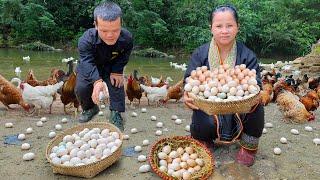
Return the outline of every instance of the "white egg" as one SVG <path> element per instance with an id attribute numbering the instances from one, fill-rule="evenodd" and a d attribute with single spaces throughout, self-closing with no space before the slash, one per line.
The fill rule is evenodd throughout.
<path id="1" fill-rule="evenodd" d="M 190 125 L 186 125 L 185 127 L 185 131 L 190 132 Z"/>
<path id="2" fill-rule="evenodd" d="M 67 149 L 63 148 L 59 148 L 56 153 L 57 153 L 57 156 L 60 157 L 64 155 L 67 155 L 68 153 Z"/>
<path id="3" fill-rule="evenodd" d="M 41 127 L 43 126 L 43 122 L 42 121 L 38 121 L 36 124 L 36 126 Z"/>
<path id="4" fill-rule="evenodd" d="M 42 117 L 40 120 L 40 121 L 45 122 L 47 121 L 47 118 L 46 117 Z"/>
<path id="5" fill-rule="evenodd" d="M 186 92 L 190 92 L 192 89 L 192 85 L 190 83 L 186 83 L 188 84 L 185 84 L 184 89 Z"/>
<path id="6" fill-rule="evenodd" d="M 305 129 L 305 131 L 312 132 L 313 130 L 313 128 L 309 126 L 306 126 Z"/>
<path id="7" fill-rule="evenodd" d="M 171 151 L 171 146 L 169 145 L 167 145 L 162 148 L 162 152 L 166 153 L 164 154 L 169 154 Z"/>
<path id="8" fill-rule="evenodd" d="M 57 157 L 53 157 L 55 158 L 52 158 L 52 163 L 56 165 L 62 164 L 61 163 L 61 159 Z"/>
<path id="9" fill-rule="evenodd" d="M 33 133 L 33 129 L 30 127 L 26 129 L 26 134 L 30 134 Z"/>
<path id="10" fill-rule="evenodd" d="M 142 147 L 140 146 L 135 146 L 134 149 L 135 152 L 141 152 L 142 151 Z"/>
<path id="11" fill-rule="evenodd" d="M 144 145 L 142 146 L 146 146 L 150 144 L 149 140 L 145 139 L 147 140 L 143 140 L 142 144 Z"/>
<path id="12" fill-rule="evenodd" d="M 138 161 L 141 162 L 145 162 L 147 158 L 146 157 L 145 155 L 139 155 L 138 157 Z"/>
<path id="13" fill-rule="evenodd" d="M 63 142 L 68 143 L 68 142 L 72 142 L 74 139 L 71 135 L 67 135 L 63 137 Z"/>
<path id="14" fill-rule="evenodd" d="M 13 127 L 13 123 L 9 122 L 10 123 L 5 123 L 5 128 L 12 128 Z"/>
<path id="15" fill-rule="evenodd" d="M 147 164 L 145 165 L 140 166 L 139 171 L 139 172 L 144 173 L 151 171 L 150 170 L 150 165 Z"/>
<path id="16" fill-rule="evenodd" d="M 68 119 L 66 118 L 62 118 L 61 123 L 67 123 L 68 121 Z"/>
<path id="17" fill-rule="evenodd" d="M 99 107 L 102 109 L 105 109 L 106 106 L 103 104 Z"/>
<path id="18" fill-rule="evenodd" d="M 180 155 L 176 152 L 178 151 L 172 151 L 169 153 L 169 157 L 173 159 L 178 157 Z"/>
<path id="19" fill-rule="evenodd" d="M 50 132 L 48 136 L 50 137 L 48 138 L 52 138 L 51 139 L 55 137 L 56 135 L 56 133 L 54 132 Z"/>
<path id="20" fill-rule="evenodd" d="M 119 139 L 116 139 L 115 142 L 114 142 L 117 147 L 120 147 L 122 143 L 123 142 Z"/>
<path id="21" fill-rule="evenodd" d="M 287 139 L 283 137 L 282 138 L 281 136 L 280 141 L 282 144 L 286 144 L 287 143 Z"/>
<path id="22" fill-rule="evenodd" d="M 70 155 L 64 155 L 59 159 L 61 159 L 61 163 L 64 163 L 70 160 Z"/>
<path id="23" fill-rule="evenodd" d="M 87 144 L 83 144 L 80 148 L 80 150 L 86 151 L 90 149 L 91 146 L 90 145 L 86 143 Z"/>
<path id="24" fill-rule="evenodd" d="M 167 171 L 167 167 L 165 166 L 160 166 L 159 169 L 160 171 L 166 173 Z"/>
<path id="25" fill-rule="evenodd" d="M 99 111 L 98 115 L 101 116 L 103 116 L 104 115 L 103 111 Z"/>
<path id="26" fill-rule="evenodd" d="M 18 137 L 19 140 L 25 140 L 25 134 L 19 134 Z"/>
<path id="27" fill-rule="evenodd" d="M 268 128 L 273 128 L 273 124 L 271 123 L 265 123 L 265 127 Z"/>
<path id="28" fill-rule="evenodd" d="M 132 134 L 134 134 L 138 132 L 139 131 L 135 128 L 132 128 L 131 131 Z"/>
<path id="29" fill-rule="evenodd" d="M 198 158 L 196 158 L 195 161 L 200 167 L 204 166 L 204 161 L 202 159 Z"/>
<path id="30" fill-rule="evenodd" d="M 299 134 L 299 131 L 296 129 L 291 129 L 291 131 L 290 131 L 292 134 L 297 135 Z"/>
<path id="31" fill-rule="evenodd" d="M 111 153 L 113 153 L 119 148 L 117 146 L 113 146 L 111 149 Z"/>
<path id="32" fill-rule="evenodd" d="M 125 140 L 129 140 L 130 136 L 129 138 L 129 135 L 123 135 L 123 139 Z"/>
<path id="33" fill-rule="evenodd" d="M 54 159 L 52 158 L 57 157 L 56 153 L 52 153 L 49 155 L 50 159 Z"/>
<path id="34" fill-rule="evenodd" d="M 103 156 L 106 156 L 107 157 L 111 155 L 112 154 L 110 149 L 108 148 L 107 148 L 103 150 Z"/>
<path id="35" fill-rule="evenodd" d="M 262 133 L 265 134 L 268 132 L 266 128 L 263 128 L 263 129 Z"/>
<path id="36" fill-rule="evenodd" d="M 319 145 L 320 143 L 320 138 L 314 138 L 313 141 L 314 144 Z"/>
<path id="37" fill-rule="evenodd" d="M 23 155 L 23 160 L 27 161 L 32 160 L 35 158 L 35 154 L 31 152 L 27 153 Z"/>
<path id="38" fill-rule="evenodd" d="M 30 149 L 31 145 L 28 143 L 23 143 L 21 146 L 22 151 L 23 150 L 27 150 Z"/>
<path id="39" fill-rule="evenodd" d="M 168 165 L 166 160 L 165 159 L 161 159 L 159 162 L 160 167 L 161 166 L 163 166 L 167 167 L 167 165 Z"/>
<path id="40" fill-rule="evenodd" d="M 175 122 L 175 124 L 180 125 L 182 122 L 182 120 L 180 119 L 176 119 Z"/>
<path id="41" fill-rule="evenodd" d="M 137 117 L 139 115 L 135 112 L 132 112 L 131 115 L 133 117 Z"/>
<path id="42" fill-rule="evenodd" d="M 78 164 L 81 163 L 81 159 L 78 157 L 74 157 L 70 159 L 70 163 L 74 164 Z"/>
<path id="43" fill-rule="evenodd" d="M 151 120 L 154 121 L 158 120 L 157 119 L 156 116 L 151 116 Z"/>
<path id="44" fill-rule="evenodd" d="M 177 115 L 173 115 L 172 114 L 171 119 L 174 120 L 178 119 Z"/>
<path id="45" fill-rule="evenodd" d="M 144 113 L 148 112 L 147 111 L 147 109 L 145 108 L 141 108 L 141 112 Z"/>
<path id="46" fill-rule="evenodd" d="M 156 127 L 161 128 L 163 127 L 163 123 L 162 122 L 158 122 L 156 125 Z"/>
<path id="47" fill-rule="evenodd" d="M 52 153 L 56 153 L 59 148 L 57 147 L 59 146 L 54 146 L 51 151 Z"/>
<path id="48" fill-rule="evenodd" d="M 59 124 L 56 124 L 55 127 L 56 130 L 61 130 L 62 128 L 63 127 Z"/>
<path id="49" fill-rule="evenodd" d="M 78 152 L 80 149 L 79 148 L 75 148 L 70 151 L 70 156 L 71 158 L 76 157 Z"/>
<path id="50" fill-rule="evenodd" d="M 159 152 L 158 154 L 158 158 L 162 160 L 163 160 L 167 159 L 168 155 L 164 152 Z"/>
<path id="51" fill-rule="evenodd" d="M 154 133 L 158 136 L 161 136 L 162 135 L 162 131 L 160 130 L 158 130 Z"/>
<path id="52" fill-rule="evenodd" d="M 275 148 L 274 149 L 274 154 L 279 155 L 280 155 L 282 151 L 281 150 L 281 149 L 277 147 Z"/>

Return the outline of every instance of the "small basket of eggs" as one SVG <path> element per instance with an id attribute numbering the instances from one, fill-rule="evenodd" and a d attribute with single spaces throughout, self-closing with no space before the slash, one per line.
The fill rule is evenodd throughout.
<path id="1" fill-rule="evenodd" d="M 153 145 L 150 151 L 149 156 L 149 162 L 153 171 L 163 179 L 167 180 L 180 179 L 188 180 L 189 179 L 207 179 L 213 173 L 214 167 L 214 161 L 213 157 L 208 149 L 202 144 L 196 140 L 190 137 L 180 136 L 174 136 L 172 137 L 166 137 L 159 140 Z"/>
<path id="2" fill-rule="evenodd" d="M 50 141 L 46 149 L 46 157 L 52 168 L 54 173 L 55 173 L 80 177 L 91 178 L 95 176 L 118 160 L 121 155 L 121 151 L 123 136 L 120 130 L 115 126 L 109 123 L 96 122 L 94 123 L 88 123 L 79 125 L 66 130 L 58 135 Z"/>
<path id="3" fill-rule="evenodd" d="M 260 102 L 260 88 L 257 83 L 256 76 L 256 69 L 248 69 L 245 64 L 237 65 L 233 68 L 228 65 L 229 64 L 225 64 L 211 70 L 208 70 L 207 66 L 198 67 L 192 71 L 190 76 L 186 78 L 186 83 L 184 89 L 188 93 L 190 97 L 194 99 L 194 104 L 199 107 L 199 109 L 205 112 L 210 115 L 217 114 L 223 114 L 246 113 L 250 112 L 253 107 Z"/>

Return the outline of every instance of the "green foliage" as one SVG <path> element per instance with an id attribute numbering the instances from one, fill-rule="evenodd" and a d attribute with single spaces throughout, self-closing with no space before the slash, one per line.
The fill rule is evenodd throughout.
<path id="1" fill-rule="evenodd" d="M 55 49 L 54 47 L 50 46 L 40 42 L 41 41 L 36 41 L 38 42 L 34 42 L 26 44 L 20 45 L 19 48 L 26 50 L 42 51 L 54 51 Z"/>

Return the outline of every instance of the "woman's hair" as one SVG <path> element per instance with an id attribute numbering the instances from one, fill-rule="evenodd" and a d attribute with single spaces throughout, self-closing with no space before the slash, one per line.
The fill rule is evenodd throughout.
<path id="1" fill-rule="evenodd" d="M 238 15 L 236 8 L 232 5 L 221 5 L 215 8 L 211 11 L 209 21 L 210 19 L 210 24 L 212 24 L 213 16 L 214 18 L 215 13 L 220 12 L 230 11 L 232 13 L 235 20 L 237 24 L 239 24 Z"/>
<path id="2" fill-rule="evenodd" d="M 94 10 L 94 21 L 97 22 L 97 19 L 98 17 L 105 21 L 113 21 L 122 16 L 122 11 L 118 4 L 117 4 L 113 2 L 107 2 L 109 1 L 105 2 L 104 2 L 97 6 Z"/>

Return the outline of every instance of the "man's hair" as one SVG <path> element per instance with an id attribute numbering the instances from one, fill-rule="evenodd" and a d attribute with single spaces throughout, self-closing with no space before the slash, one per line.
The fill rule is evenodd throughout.
<path id="1" fill-rule="evenodd" d="M 239 23 L 237 10 L 236 9 L 233 5 L 221 5 L 215 8 L 211 11 L 209 21 L 210 19 L 210 24 L 212 24 L 213 16 L 214 18 L 215 13 L 220 12 L 230 11 L 232 13 L 235 20 L 237 24 Z"/>
<path id="2" fill-rule="evenodd" d="M 105 21 L 113 21 L 122 16 L 122 11 L 118 4 L 117 4 L 113 2 L 106 1 L 97 6 L 94 10 L 94 21 L 97 22 L 97 19 L 100 18 Z"/>

